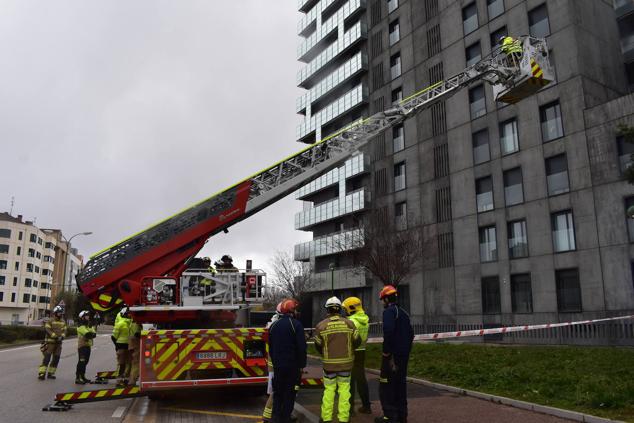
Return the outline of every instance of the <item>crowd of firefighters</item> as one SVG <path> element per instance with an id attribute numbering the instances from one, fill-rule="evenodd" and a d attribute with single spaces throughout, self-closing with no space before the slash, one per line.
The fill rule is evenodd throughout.
<path id="1" fill-rule="evenodd" d="M 369 328 L 369 318 L 363 309 L 361 300 L 356 297 L 350 297 L 342 301 L 333 295 L 325 304 L 327 317 L 316 325 L 313 335 L 316 350 L 321 355 L 324 389 L 321 405 L 321 422 L 332 422 L 337 397 L 337 420 L 341 423 L 347 423 L 355 413 L 354 406 L 355 391 L 359 393 L 362 406 L 355 411 L 365 414 L 372 414 L 368 385 L 365 374 L 365 351 Z M 292 413 L 303 370 L 307 364 L 307 344 L 303 326 L 298 319 L 299 303 L 293 299 L 286 299 L 279 303 L 275 314 L 269 324 L 269 398 L 263 412 L 263 421 L 274 423 L 288 423 L 293 421 Z M 409 316 L 398 304 L 398 292 L 393 286 L 387 285 L 381 291 L 379 296 L 384 306 L 382 359 L 379 382 L 379 396 L 383 415 L 374 419 L 376 423 L 407 423 L 407 368 L 414 335 Z"/>

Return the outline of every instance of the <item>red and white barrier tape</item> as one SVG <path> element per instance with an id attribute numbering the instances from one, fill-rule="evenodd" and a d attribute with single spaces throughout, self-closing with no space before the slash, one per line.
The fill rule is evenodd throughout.
<path id="1" fill-rule="evenodd" d="M 554 328 L 588 324 L 619 320 L 633 319 L 634 315 L 623 316 L 608 318 L 589 320 L 571 322 L 516 326 L 485 329 L 481 329 L 462 331 L 434 333 L 415 335 L 413 341 L 421 341 L 442 339 L 475 336 L 481 336 L 495 334 L 501 334 L 534 330 L 541 329 L 550 329 Z M 381 337 L 367 339 L 367 343 L 383 343 L 383 338 Z"/>

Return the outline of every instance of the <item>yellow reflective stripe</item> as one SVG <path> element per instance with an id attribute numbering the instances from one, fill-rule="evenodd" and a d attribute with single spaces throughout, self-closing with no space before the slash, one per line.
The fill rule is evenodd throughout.
<path id="1" fill-rule="evenodd" d="M 101 390 L 97 393 L 96 397 L 98 398 L 103 397 L 108 393 L 108 390 Z"/>
<path id="2" fill-rule="evenodd" d="M 250 374 L 234 359 L 232 359 L 230 363 L 233 367 L 238 369 L 246 376 Z"/>
<path id="3" fill-rule="evenodd" d="M 71 393 L 64 395 L 62 398 L 63 402 L 64 401 L 72 399 L 72 398 L 74 394 L 72 393 Z"/>
<path id="4" fill-rule="evenodd" d="M 81 393 L 78 398 L 79 399 L 84 399 L 88 397 L 91 393 L 90 391 L 86 391 L 86 392 Z"/>
<path id="5" fill-rule="evenodd" d="M 124 390 L 124 388 L 118 388 L 120 389 L 115 389 L 114 393 L 113 391 L 113 396 L 117 396 L 122 394 Z"/>

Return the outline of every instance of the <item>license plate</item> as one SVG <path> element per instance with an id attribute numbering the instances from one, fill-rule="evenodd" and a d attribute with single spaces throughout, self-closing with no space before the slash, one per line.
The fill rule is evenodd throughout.
<path id="1" fill-rule="evenodd" d="M 221 352 L 197 352 L 196 355 L 196 359 L 199 360 L 225 360 L 227 357 L 227 353 L 223 351 L 219 351 Z"/>

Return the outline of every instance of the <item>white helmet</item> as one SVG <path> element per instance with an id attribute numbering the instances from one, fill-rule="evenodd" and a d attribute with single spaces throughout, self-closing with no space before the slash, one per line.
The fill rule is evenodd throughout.
<path id="1" fill-rule="evenodd" d="M 333 296 L 326 301 L 325 308 L 335 308 L 333 307 L 341 308 L 342 306 L 342 304 L 340 300 L 335 296 Z"/>
<path id="2" fill-rule="evenodd" d="M 90 312 L 86 310 L 84 310 L 79 313 L 79 318 L 82 319 L 86 318 L 90 316 Z"/>
<path id="3" fill-rule="evenodd" d="M 62 306 L 58 305 L 59 306 L 54 307 L 53 312 L 53 314 L 63 314 L 64 312 L 64 308 Z"/>
<path id="4" fill-rule="evenodd" d="M 129 308 L 127 307 L 122 307 L 122 308 L 119 313 L 121 317 L 127 317 L 129 314 Z"/>

